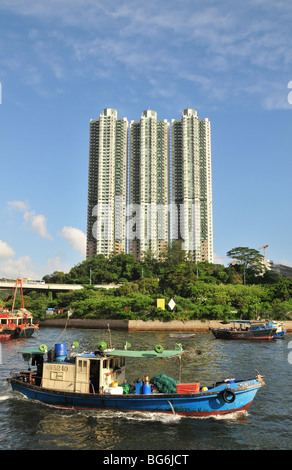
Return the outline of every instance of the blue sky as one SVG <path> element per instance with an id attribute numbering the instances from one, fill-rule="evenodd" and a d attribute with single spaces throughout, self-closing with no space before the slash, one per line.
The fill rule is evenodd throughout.
<path id="1" fill-rule="evenodd" d="M 292 266 L 291 231 L 291 173 L 292 99 L 288 96 L 292 88 L 292 4 L 286 1 L 254 0 L 235 1 L 159 0 L 108 0 L 104 2 L 97 0 L 0 0 L 0 75 L 1 89 L 0 122 L 1 186 L 0 197 L 0 276 L 39 278 L 56 270 L 67 271 L 85 258 L 89 130 L 89 119 L 98 118 L 103 109 L 109 107 L 117 109 L 119 117 L 137 121 L 145 109 L 157 110 L 158 119 L 180 119 L 183 109 L 188 107 L 196 109 L 200 118 L 208 117 L 211 122 L 215 261 L 227 263 L 226 252 L 237 245 L 255 248 L 268 244 L 267 255 L 271 260 Z"/>

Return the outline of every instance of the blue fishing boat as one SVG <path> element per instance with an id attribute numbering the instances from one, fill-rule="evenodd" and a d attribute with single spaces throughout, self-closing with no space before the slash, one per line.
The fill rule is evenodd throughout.
<path id="1" fill-rule="evenodd" d="M 129 411 L 153 413 L 172 413 L 185 416 L 210 416 L 224 414 L 248 409 L 259 389 L 264 384 L 261 374 L 247 380 L 226 379 L 207 386 L 202 386 L 199 382 L 189 383 L 182 383 L 163 374 L 159 374 L 149 379 L 149 375 L 143 375 L 137 383 L 131 385 L 126 382 L 126 358 L 145 358 L 145 368 L 150 367 L 149 358 L 168 359 L 175 357 L 179 358 L 179 373 L 181 377 L 181 357 L 184 353 L 183 349 L 171 350 L 166 350 L 160 345 L 156 345 L 153 350 L 145 351 L 134 351 L 127 349 L 109 349 L 106 343 L 100 342 L 96 351 L 79 353 L 75 351 L 77 346 L 75 341 L 71 346 L 69 354 L 65 343 L 56 344 L 50 351 L 44 344 L 37 348 L 22 350 L 23 357 L 28 363 L 28 370 L 22 371 L 7 379 L 13 390 L 19 392 L 27 398 L 60 408 Z"/>
<path id="2" fill-rule="evenodd" d="M 231 327 L 210 328 L 210 330 L 216 339 L 243 340 L 273 340 L 275 336 L 277 329 L 276 323 L 268 320 L 260 320 L 256 321 L 248 320 L 237 320 L 223 321 L 219 323 L 226 324 L 230 323 Z"/>

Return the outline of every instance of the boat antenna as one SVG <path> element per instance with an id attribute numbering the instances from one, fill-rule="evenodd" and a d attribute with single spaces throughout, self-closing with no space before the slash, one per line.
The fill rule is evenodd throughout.
<path id="1" fill-rule="evenodd" d="M 181 356 L 181 355 L 178 356 L 179 362 L 179 382 L 181 383 L 182 366 Z"/>
<path id="2" fill-rule="evenodd" d="M 68 341 L 67 331 L 67 327 L 68 321 L 67 319 L 64 327 L 64 328 L 59 337 L 57 340 L 57 343 L 63 341 Z M 65 338 L 65 339 L 62 338 L 66 337 Z"/>
<path id="3" fill-rule="evenodd" d="M 111 333 L 109 325 L 109 323 L 107 324 L 108 330 L 108 338 L 109 338 L 108 340 L 110 345 L 110 349 L 114 349 L 112 347 L 111 337 Z"/>
<path id="4" fill-rule="evenodd" d="M 24 308 L 24 301 L 23 292 L 22 279 L 17 279 L 18 284 L 19 282 L 21 292 L 22 306 L 23 310 Z"/>

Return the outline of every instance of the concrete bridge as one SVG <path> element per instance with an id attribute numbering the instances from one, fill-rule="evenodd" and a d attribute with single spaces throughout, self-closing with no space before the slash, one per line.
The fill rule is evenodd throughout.
<path id="1" fill-rule="evenodd" d="M 77 284 L 57 284 L 41 282 L 26 281 L 22 281 L 22 286 L 23 290 L 31 290 L 54 291 L 64 291 L 79 290 L 84 288 L 84 286 Z M 16 283 L 16 280 L 12 280 L 8 281 L 0 281 L 0 290 L 12 290 Z M 92 285 L 96 288 L 113 289 L 117 288 L 122 284 L 107 284 L 105 285 Z"/>

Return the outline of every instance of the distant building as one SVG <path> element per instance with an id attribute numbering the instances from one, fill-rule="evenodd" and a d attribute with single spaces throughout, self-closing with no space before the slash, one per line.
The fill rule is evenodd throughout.
<path id="1" fill-rule="evenodd" d="M 288 278 L 292 278 L 292 267 L 286 266 L 281 264 L 277 264 L 272 261 L 269 261 L 269 265 L 268 269 L 272 270 L 271 271 L 281 275 L 282 276 Z"/>

